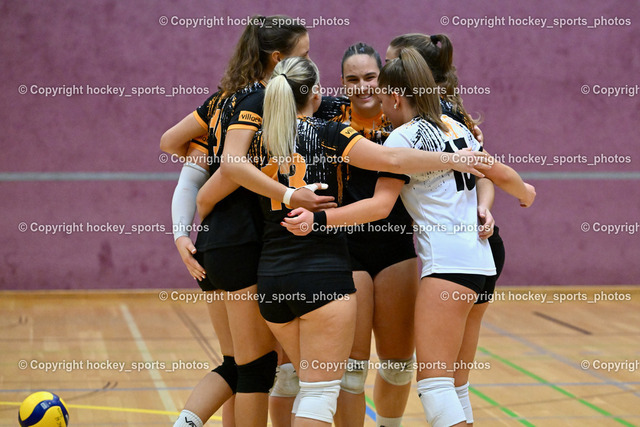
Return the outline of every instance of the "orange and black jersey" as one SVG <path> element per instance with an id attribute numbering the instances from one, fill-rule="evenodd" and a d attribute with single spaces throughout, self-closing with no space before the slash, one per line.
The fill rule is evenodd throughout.
<path id="1" fill-rule="evenodd" d="M 261 82 L 256 82 L 227 97 L 216 94 L 195 112 L 203 120 L 209 118 L 208 126 L 207 151 L 209 158 L 209 171 L 212 176 L 219 168 L 227 132 L 233 129 L 249 129 L 257 131 L 261 128 L 262 122 L 264 91 L 265 85 Z M 262 220 L 257 195 L 241 187 L 221 201 L 217 203 L 212 212 L 202 221 L 203 229 L 198 235 L 196 245 L 197 251 L 205 251 L 210 249 L 241 245 L 247 243 L 260 241 L 262 234 Z"/>
<path id="2" fill-rule="evenodd" d="M 229 96 L 225 96 L 220 92 L 215 93 L 193 112 L 194 116 L 206 132 L 202 136 L 191 141 L 190 148 L 195 148 L 210 156 L 210 174 L 214 174 L 220 165 L 220 157 L 223 151 L 226 132 L 231 129 L 249 129 L 257 131 L 261 128 L 265 84 L 261 81 L 251 84 Z"/>
<path id="3" fill-rule="evenodd" d="M 443 98 L 440 98 L 440 102 L 442 111 L 442 113 L 452 118 L 460 123 L 466 127 L 473 132 L 473 124 L 468 122 L 463 114 L 459 111 L 455 111 L 454 106 L 451 102 Z"/>
<path id="4" fill-rule="evenodd" d="M 194 117 L 203 128 L 203 134 L 196 138 L 194 138 L 190 141 L 189 150 L 190 152 L 194 148 L 208 155 L 208 148 L 209 126 L 214 115 L 217 110 L 221 109 L 224 99 L 222 96 L 222 92 L 218 91 L 213 94 L 200 106 L 192 113 Z"/>
<path id="5" fill-rule="evenodd" d="M 316 114 L 327 115 L 327 119 L 349 125 L 368 139 L 382 145 L 392 130 L 391 122 L 381 113 L 373 118 L 364 118 L 358 115 L 353 111 L 348 98 L 323 97 L 321 105 Z M 344 163 L 341 167 L 345 182 L 341 203 L 348 204 L 373 197 L 378 176 L 378 172 L 357 168 Z M 375 244 L 375 238 L 363 230 L 375 230 L 395 232 L 400 228 L 410 234 L 412 230 L 412 219 L 404 207 L 402 201 L 398 198 L 389 216 L 385 219 L 374 222 L 368 226 L 363 227 L 348 236 L 348 240 L 361 240 L 366 237 L 367 242 Z M 394 227 L 396 225 L 404 225 L 404 228 Z"/>
<path id="6" fill-rule="evenodd" d="M 356 114 L 351 107 L 350 100 L 346 97 L 339 97 L 323 96 L 318 110 L 314 113 L 314 117 L 346 124 L 360 132 L 365 138 L 378 143 L 382 143 L 392 130 L 392 126 L 389 120 L 381 113 L 377 117 L 365 118 Z"/>
<path id="7" fill-rule="evenodd" d="M 340 121 L 342 122 L 351 121 L 350 104 L 350 100 L 346 97 L 341 97 L 323 96 L 321 103 L 318 109 L 314 114 L 314 116 L 327 120 Z M 460 112 L 454 111 L 454 107 L 452 103 L 446 99 L 440 98 L 441 109 L 443 113 L 451 117 L 469 128 L 469 123 L 466 123 L 464 116 Z M 370 138 L 367 134 L 362 134 L 367 138 L 373 141 L 379 142 L 374 138 Z M 390 133 L 390 128 L 386 128 L 387 134 Z M 358 126 L 351 126 L 357 128 Z"/>
<path id="8" fill-rule="evenodd" d="M 339 167 L 348 155 L 351 149 L 362 136 L 352 128 L 343 124 L 310 117 L 300 117 L 298 121 L 295 153 L 288 159 L 290 164 L 289 173 L 282 174 L 274 159 L 269 159 L 260 138 L 255 140 L 249 155 L 254 158 L 262 158 L 261 171 L 286 186 L 298 188 L 308 184 L 320 182 L 328 184 L 329 188 L 317 194 L 334 196 L 337 201 L 339 190 L 343 184 L 342 178 L 339 173 Z M 295 236 L 280 225 L 284 218 L 292 210 L 279 201 L 261 197 L 261 207 L 265 219 L 264 242 L 258 273 L 259 275 L 272 276 L 304 271 L 351 271 L 348 252 L 344 233 L 315 231 L 304 237 Z"/>
<path id="9" fill-rule="evenodd" d="M 350 101 L 348 97 L 344 97 L 322 96 L 321 103 L 318 109 L 314 114 L 314 117 L 320 118 L 326 120 L 333 120 L 338 117 L 343 115 L 345 107 L 350 107 Z"/>

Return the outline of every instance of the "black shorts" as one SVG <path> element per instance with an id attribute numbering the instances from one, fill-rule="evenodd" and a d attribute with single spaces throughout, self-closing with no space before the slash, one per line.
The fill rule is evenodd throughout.
<path id="1" fill-rule="evenodd" d="M 196 252 L 194 257 L 206 271 L 206 276 L 204 280 L 198 280 L 199 285 L 203 291 L 207 291 L 222 290 L 232 292 L 244 289 L 257 283 L 257 271 L 262 245 L 261 243 L 253 242 L 237 246 L 233 246 L 222 248 L 211 249 L 204 252 Z"/>
<path id="2" fill-rule="evenodd" d="M 288 274 L 280 276 L 258 276 L 258 294 L 260 311 L 264 319 L 273 323 L 287 323 L 333 301 L 348 299 L 348 295 L 352 294 L 356 291 L 350 271 L 319 271 L 317 272 L 303 272 Z"/>
<path id="3" fill-rule="evenodd" d="M 495 291 L 496 282 L 500 275 L 504 265 L 505 255 L 505 251 L 502 239 L 499 235 L 499 230 L 496 225 L 493 235 L 489 239 L 489 243 L 491 248 L 496 269 L 496 274 L 492 276 L 488 276 L 469 274 L 445 273 L 435 273 L 428 276 L 447 280 L 459 284 L 474 291 L 478 294 L 475 304 L 480 304 L 490 302 Z"/>
<path id="4" fill-rule="evenodd" d="M 390 266 L 406 260 L 411 259 L 416 257 L 415 249 L 412 234 L 403 234 L 387 232 L 383 233 L 360 233 L 348 235 L 347 239 L 352 268 L 353 271 L 366 271 L 373 279 L 381 271 Z"/>
<path id="5" fill-rule="evenodd" d="M 503 269 L 505 261 L 505 250 L 503 241 L 499 234 L 499 228 L 495 225 L 493 235 L 488 239 L 491 249 L 496 269 L 496 274 L 492 276 L 487 277 L 485 284 L 484 290 L 478 297 L 476 304 L 485 303 L 490 301 L 495 291 L 496 283 Z"/>
<path id="6" fill-rule="evenodd" d="M 426 277 L 436 278 L 449 281 L 455 283 L 472 290 L 479 295 L 483 292 L 485 287 L 487 276 L 475 274 L 453 273 L 432 273 Z"/>

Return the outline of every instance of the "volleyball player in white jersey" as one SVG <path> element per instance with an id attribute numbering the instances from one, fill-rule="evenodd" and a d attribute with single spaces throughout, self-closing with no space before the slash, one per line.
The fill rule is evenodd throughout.
<path id="1" fill-rule="evenodd" d="M 399 35 L 391 41 L 386 53 L 386 60 L 395 59 L 402 48 L 409 47 L 415 48 L 425 60 L 433 74 L 434 80 L 441 90 L 440 96 L 443 113 L 463 124 L 471 131 L 479 142 L 483 143 L 482 134 L 477 126 L 478 122 L 469 115 L 464 107 L 462 99 L 457 90 L 459 83 L 456 67 L 453 63 L 453 48 L 451 40 L 445 34 L 429 35 L 415 33 Z M 490 210 L 493 204 L 495 192 L 491 180 L 481 179 L 476 182 L 479 194 L 482 185 L 482 197 L 478 199 L 478 216 L 486 227 L 478 233 L 484 238 L 488 238 L 496 268 L 496 275 L 487 277 L 484 292 L 478 295 L 478 300 L 469 315 L 468 326 L 480 328 L 480 320 L 489 306 L 489 302 L 494 294 L 496 284 L 505 263 L 505 247 L 499 232 L 498 226 L 494 224 Z M 469 396 L 469 376 L 471 363 L 475 356 L 475 345 L 468 345 L 468 351 L 462 351 L 459 356 L 460 368 L 455 370 L 454 376 L 456 392 L 465 410 L 468 425 L 473 425 L 473 414 L 471 408 Z M 478 335 L 468 328 L 464 331 L 471 337 Z"/>
<path id="2" fill-rule="evenodd" d="M 350 225 L 372 219 L 370 212 L 380 211 L 380 205 L 390 205 L 400 192 L 405 206 L 415 221 L 419 255 L 423 264 L 415 311 L 418 392 L 428 421 L 433 427 L 466 426 L 467 415 L 454 387 L 453 373 L 461 353 L 475 351 L 479 326 L 471 323 L 482 319 L 470 316 L 478 294 L 482 293 L 487 277 L 496 273 L 488 241 L 478 238 L 477 200 L 475 176 L 444 170 L 412 175 L 407 185 L 401 180 L 381 175 L 373 198 L 339 208 L 326 211 L 326 224 L 330 226 Z M 457 156 L 456 151 L 465 148 L 482 149 L 467 127 L 442 114 L 436 90 L 422 90 L 436 87 L 427 63 L 413 48 L 401 50 L 398 58 L 385 65 L 380 74 L 378 87 L 387 88 L 389 92 L 380 96 L 385 114 L 392 122 L 395 129 L 386 141 L 384 146 L 413 148 L 422 151 L 443 152 L 443 156 Z M 530 206 L 535 196 L 534 187 L 524 183 L 511 168 L 497 162 L 484 174 L 501 188 L 520 200 L 521 206 Z M 284 219 L 290 231 L 301 235 L 313 228 L 313 215 L 301 208 L 291 212 L 298 217 Z"/>

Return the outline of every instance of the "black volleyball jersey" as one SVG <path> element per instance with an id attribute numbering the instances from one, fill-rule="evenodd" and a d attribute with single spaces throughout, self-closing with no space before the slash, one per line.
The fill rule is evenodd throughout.
<path id="1" fill-rule="evenodd" d="M 338 200 L 338 194 L 343 183 L 339 167 L 344 161 L 351 149 L 362 136 L 352 128 L 341 123 L 332 122 L 312 117 L 300 117 L 298 121 L 295 153 L 291 156 L 289 174 L 279 173 L 279 168 L 274 159 L 269 159 L 260 139 L 255 139 L 250 154 L 254 159 L 263 156 L 261 171 L 286 186 L 298 188 L 308 184 L 323 182 L 329 185 L 328 190 L 317 191 L 317 194 L 334 196 Z M 261 206 L 265 221 L 265 228 L 263 238 L 264 243 L 258 271 L 259 275 L 272 276 L 304 271 L 351 271 L 351 267 L 344 233 L 334 229 L 329 232 L 317 229 L 305 237 L 295 236 L 280 224 L 291 209 L 279 201 L 261 197 Z"/>
<path id="2" fill-rule="evenodd" d="M 373 222 L 353 233 L 347 237 L 351 240 L 359 241 L 365 238 L 364 234 L 370 234 L 369 230 L 376 230 L 374 234 L 387 233 L 397 233 L 412 234 L 412 220 L 399 197 L 387 218 Z M 346 180 L 344 194 L 344 204 L 348 204 L 373 197 L 377 180 L 379 176 L 378 172 L 357 168 L 346 164 L 342 166 L 345 170 Z M 375 117 L 366 119 L 359 116 L 349 107 L 343 107 L 344 113 L 334 119 L 349 125 L 362 134 L 368 139 L 382 145 L 392 130 L 392 126 L 389 120 L 381 113 Z"/>
<path id="3" fill-rule="evenodd" d="M 194 148 L 208 155 L 208 146 L 209 128 L 212 118 L 217 110 L 221 108 L 223 99 L 222 92 L 218 91 L 213 94 L 200 106 L 192 113 L 194 117 L 203 128 L 203 134 L 196 138 L 194 138 L 190 141 L 189 150 L 190 152 Z"/>
<path id="4" fill-rule="evenodd" d="M 473 123 L 469 123 L 461 112 L 456 110 L 451 102 L 441 97 L 440 102 L 442 113 L 452 118 L 461 124 L 465 126 L 469 130 L 473 132 Z"/>
<path id="5" fill-rule="evenodd" d="M 314 114 L 314 117 L 320 118 L 326 120 L 332 120 L 344 113 L 344 108 L 350 106 L 350 99 L 346 97 L 322 96 L 321 103 L 318 109 Z"/>
<path id="6" fill-rule="evenodd" d="M 202 222 L 202 230 L 198 234 L 195 247 L 199 251 L 234 246 L 252 242 L 260 242 L 262 234 L 262 219 L 257 195 L 241 187 L 216 204 L 213 210 Z M 227 131 L 234 129 L 248 129 L 257 131 L 261 128 L 262 122 L 264 91 L 265 86 L 263 82 L 256 82 L 240 90 L 228 97 L 218 96 L 216 103 L 203 105 L 202 110 L 211 116 L 208 128 L 207 148 L 209 157 L 209 171 L 212 176 L 219 168 Z"/>
<path id="7" fill-rule="evenodd" d="M 377 116 L 372 118 L 363 118 L 356 114 L 351 107 L 349 99 L 344 97 L 330 97 L 324 96 L 321 105 L 315 115 L 319 117 L 349 125 L 368 139 L 382 145 L 392 130 L 392 126 L 389 120 L 381 113 Z M 344 189 L 340 203 L 348 204 L 373 197 L 379 173 L 343 164 L 341 168 L 345 180 Z M 396 233 L 401 230 L 408 234 L 412 234 L 412 219 L 404 207 L 399 197 L 387 218 L 373 222 L 357 229 L 348 235 L 349 240 L 362 240 L 370 233 L 366 230 L 376 230 L 376 234 L 383 232 L 391 232 Z"/>

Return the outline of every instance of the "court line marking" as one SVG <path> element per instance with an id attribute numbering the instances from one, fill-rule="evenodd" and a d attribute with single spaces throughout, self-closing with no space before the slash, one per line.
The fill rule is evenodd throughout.
<path id="1" fill-rule="evenodd" d="M 550 321 L 557 324 L 568 328 L 586 335 L 592 335 L 592 333 L 582 328 L 578 327 L 566 322 L 548 315 L 540 312 L 534 311 L 533 314 L 537 316 Z"/>
<path id="2" fill-rule="evenodd" d="M 517 387 L 546 387 L 550 385 L 569 387 L 581 386 L 590 387 L 613 386 L 613 384 L 605 382 L 549 382 L 549 384 L 533 383 L 490 383 L 474 384 L 474 388 Z M 117 389 L 108 389 L 99 391 L 112 392 L 147 391 L 157 390 L 157 387 L 136 387 L 122 388 L 118 387 Z M 48 390 L 52 392 L 87 392 L 96 391 L 96 388 L 57 388 Z M 27 389 L 1 389 L 0 393 L 22 393 L 33 392 L 32 388 Z M 178 391 L 191 390 L 194 388 L 190 386 L 188 387 L 165 387 L 169 391 Z M 640 385 L 640 382 L 620 382 L 620 384 L 633 386 L 634 385 Z M 366 385 L 366 388 L 372 389 L 374 385 Z"/>
<path id="3" fill-rule="evenodd" d="M 546 384 L 554 390 L 570 398 L 611 419 L 619 423 L 629 427 L 633 427 L 636 426 L 616 416 L 592 403 L 585 400 L 560 387 L 553 385 L 549 382 L 541 377 L 510 361 L 502 357 L 491 352 L 485 348 L 479 346 L 478 350 L 482 352 L 523 374 L 528 377 L 533 379 L 538 382 Z"/>
<path id="4" fill-rule="evenodd" d="M 614 380 L 607 376 L 593 371 L 590 369 L 585 370 L 577 363 L 563 356 L 557 354 L 520 336 L 511 333 L 489 322 L 483 322 L 483 326 L 488 329 L 500 335 L 516 341 L 536 351 L 542 355 L 547 355 L 557 361 L 580 371 L 603 382 L 603 385 L 608 385 L 616 387 L 626 392 L 631 392 L 635 397 L 640 397 L 640 392 L 627 385 L 627 383 Z"/>
<path id="5" fill-rule="evenodd" d="M 474 392 L 478 396 L 492 405 L 497 407 L 512 418 L 529 427 L 535 427 L 535 425 L 530 423 L 524 418 L 518 415 L 518 414 L 502 405 L 499 404 L 494 400 L 490 398 L 484 394 L 470 387 L 470 391 Z M 365 394 L 366 410 L 366 414 L 375 422 L 376 420 L 375 403 Z"/>
<path id="6" fill-rule="evenodd" d="M 187 313 L 176 305 L 173 305 L 173 309 L 176 314 L 195 339 L 198 344 L 204 351 L 206 355 L 218 365 L 222 363 L 222 358 L 209 342 L 204 334 L 193 320 L 189 317 Z M 217 341 L 217 336 L 214 337 Z"/>
<path id="7" fill-rule="evenodd" d="M 99 410 L 117 412 L 142 413 L 146 414 L 167 415 L 179 415 L 179 412 L 175 411 L 169 411 L 155 410 L 132 408 L 122 408 L 101 406 L 87 405 L 70 404 L 66 404 L 67 407 L 71 409 L 84 409 Z M 0 405 L 9 406 L 20 406 L 22 402 L 10 402 L 0 401 Z"/>
<path id="8" fill-rule="evenodd" d="M 366 415 L 367 415 L 375 422 L 377 418 L 375 405 L 372 399 L 368 397 L 366 393 L 364 394 L 366 406 L 365 407 L 366 411 Z"/>
<path id="9" fill-rule="evenodd" d="M 144 339 L 137 326 L 137 325 L 126 304 L 120 304 L 120 309 L 130 331 L 135 340 L 137 347 L 145 362 L 153 363 L 153 360 Z M 150 369 L 148 372 L 159 395 L 165 409 L 167 411 L 172 413 L 176 411 L 176 407 L 169 393 L 166 389 L 166 385 L 163 380 L 161 374 L 155 369 Z"/>
<path id="10" fill-rule="evenodd" d="M 2 172 L 0 175 L 0 182 L 7 181 L 11 182 L 16 181 L 26 182 L 43 181 L 177 181 L 180 173 L 170 172 Z M 631 171 L 629 172 L 522 172 L 520 174 L 523 179 L 536 180 L 640 180 L 640 172 Z"/>
<path id="11" fill-rule="evenodd" d="M 475 387 L 469 387 L 469 391 L 489 403 L 493 406 L 499 408 L 503 412 L 510 416 L 511 418 L 516 420 L 522 424 L 529 427 L 535 427 L 535 425 L 523 418 L 513 411 L 502 405 L 497 402 L 483 393 L 475 389 Z"/>
<path id="12" fill-rule="evenodd" d="M 475 387 L 490 387 L 541 387 L 548 386 L 547 384 L 531 383 L 488 383 L 484 384 L 476 384 Z M 549 382 L 549 384 L 560 386 L 570 387 L 577 386 L 597 387 L 604 386 L 612 386 L 613 384 L 606 382 Z M 629 385 L 640 385 L 640 382 L 621 382 L 618 384 Z"/>
<path id="13" fill-rule="evenodd" d="M 71 409 L 84 409 L 117 412 L 137 413 L 161 415 L 167 415 L 176 416 L 180 414 L 180 412 L 174 411 L 169 411 L 155 410 L 136 408 L 123 408 L 102 406 L 88 405 L 70 404 L 65 405 Z M 0 401 L 0 405 L 7 406 L 20 406 L 22 402 L 14 402 Z M 209 420 L 220 421 L 223 419 L 222 418 L 214 415 Z"/>

